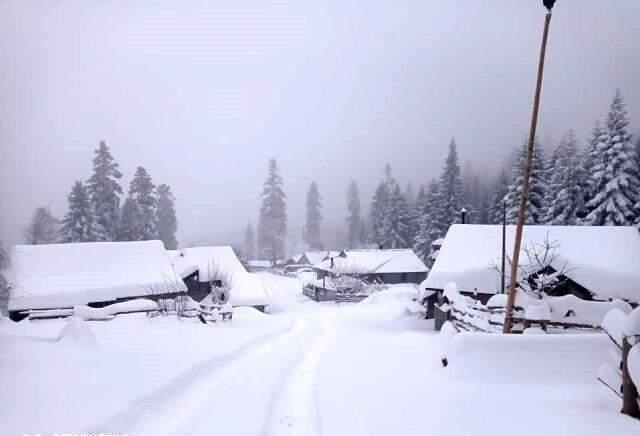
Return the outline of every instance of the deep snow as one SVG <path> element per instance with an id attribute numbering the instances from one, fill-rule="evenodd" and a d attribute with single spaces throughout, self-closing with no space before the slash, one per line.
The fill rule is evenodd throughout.
<path id="1" fill-rule="evenodd" d="M 111 321 L 73 321 L 60 343 L 57 336 L 70 321 L 0 322 L 0 378 L 5 382 L 0 394 L 3 403 L 12 406 L 0 408 L 0 434 L 75 432 L 117 432 L 130 434 L 319 435 L 419 435 L 444 432 L 450 435 L 477 434 L 504 434 L 507 429 L 523 435 L 556 434 L 638 434 L 640 423 L 619 414 L 619 399 L 599 386 L 595 374 L 610 345 L 605 335 L 515 336 L 468 334 L 433 334 L 431 321 L 420 319 L 419 308 L 410 299 L 417 290 L 402 286 L 387 294 L 379 294 L 360 304 L 315 303 L 301 295 L 299 281 L 262 272 L 259 276 L 273 304 L 268 315 L 251 309 L 236 308 L 232 322 L 209 325 L 167 317 L 148 318 L 141 314 L 119 315 Z M 96 345 L 85 346 L 90 332 Z M 449 365 L 444 369 L 440 361 L 446 355 Z"/>

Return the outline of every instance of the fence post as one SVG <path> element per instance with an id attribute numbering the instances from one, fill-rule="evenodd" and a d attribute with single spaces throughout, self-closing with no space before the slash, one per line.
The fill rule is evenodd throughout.
<path id="1" fill-rule="evenodd" d="M 621 412 L 628 415 L 636 418 L 640 418 L 640 410 L 638 404 L 638 391 L 631 378 L 628 367 L 628 356 L 631 349 L 631 345 L 629 342 L 627 337 L 623 337 L 622 352 L 622 379 L 623 401 L 623 406 Z"/>

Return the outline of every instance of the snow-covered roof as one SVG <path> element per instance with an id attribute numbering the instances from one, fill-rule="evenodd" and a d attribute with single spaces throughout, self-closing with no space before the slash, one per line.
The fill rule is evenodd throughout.
<path id="1" fill-rule="evenodd" d="M 245 262 L 248 267 L 259 268 L 269 268 L 272 266 L 272 262 L 268 260 L 249 260 Z"/>
<path id="2" fill-rule="evenodd" d="M 188 277 L 190 275 L 199 270 L 199 266 L 195 263 L 190 261 L 186 258 L 181 250 L 167 250 L 167 254 L 168 254 L 176 274 L 182 278 Z"/>
<path id="3" fill-rule="evenodd" d="M 427 272 L 428 268 L 425 265 L 411 249 L 362 249 L 358 250 L 344 250 L 339 257 L 334 258 L 334 269 L 338 271 L 352 272 L 360 274 L 406 273 L 413 272 Z M 325 270 L 329 270 L 331 266 L 331 259 L 325 259 L 317 266 Z"/>
<path id="4" fill-rule="evenodd" d="M 335 251 L 307 251 L 300 256 L 297 263 L 302 263 L 306 265 L 315 265 L 320 264 L 324 260 L 329 257 L 333 257 L 337 256 L 341 252 Z"/>
<path id="5" fill-rule="evenodd" d="M 34 308 L 59 308 L 92 302 L 109 301 L 120 298 L 149 295 L 151 287 L 164 287 L 170 283 L 173 292 L 185 292 L 186 288 L 180 277 L 176 276 L 168 255 L 161 241 L 138 241 L 134 242 L 104 242 L 39 245 L 16 245 L 11 252 L 12 263 L 11 267 L 12 287 L 8 310 L 22 310 Z"/>
<path id="6" fill-rule="evenodd" d="M 231 284 L 230 295 L 230 303 L 234 306 L 249 306 L 268 305 L 268 300 L 262 282 L 258 276 L 247 271 L 238 258 L 233 250 L 230 246 L 221 246 L 217 247 L 201 247 L 185 248 L 182 252 L 187 261 L 194 263 L 199 266 L 199 281 L 206 282 L 213 278 L 214 273 L 218 273 L 223 276 L 229 279 Z"/>
<path id="7" fill-rule="evenodd" d="M 632 227 L 556 226 L 540 226 L 526 225 L 523 229 L 522 250 L 519 263 L 524 266 L 528 261 L 524 248 L 536 244 L 544 244 L 546 240 L 557 244 L 556 257 L 550 266 L 558 270 L 565 270 L 565 275 L 586 288 L 598 299 L 620 298 L 636 302 L 640 301 L 640 235 L 637 229 Z M 467 292 L 496 293 L 500 286 L 500 275 L 495 266 L 501 265 L 502 241 L 502 225 L 486 225 L 458 224 L 450 227 L 435 262 L 421 288 L 443 289 L 448 282 L 455 282 L 460 290 Z M 509 225 L 506 229 L 506 249 L 509 257 L 513 249 L 515 226 Z"/>

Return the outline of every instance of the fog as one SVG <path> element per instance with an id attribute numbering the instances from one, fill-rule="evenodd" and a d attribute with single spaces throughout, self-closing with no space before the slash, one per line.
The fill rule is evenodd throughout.
<path id="1" fill-rule="evenodd" d="M 471 162 L 478 171 L 495 171 L 528 130 L 544 10 L 539 0 L 434 1 L 342 1 L 321 2 L 201 1 L 164 2 L 74 1 L 60 2 L 0 1 L 0 238 L 7 246 L 18 242 L 34 208 L 45 204 L 58 217 L 65 215 L 67 193 L 75 179 L 88 179 L 94 150 L 103 138 L 121 167 L 125 192 L 137 165 L 146 167 L 156 183 L 169 183 L 177 199 L 180 245 L 239 242 L 248 220 L 256 224 L 262 185 L 271 156 L 278 161 L 288 197 L 289 235 L 294 242 L 301 237 L 306 192 L 311 181 L 316 181 L 324 198 L 324 238 L 330 245 L 345 217 L 345 191 L 351 178 L 359 182 L 364 208 L 388 161 L 400 183 L 417 185 L 439 175 L 451 137 L 456 137 L 462 165 Z M 623 91 L 634 131 L 640 126 L 640 1 L 558 0 L 552 19 L 538 134 L 548 147 L 571 127 L 583 141 L 597 118 L 605 115 L 616 86 Z"/>

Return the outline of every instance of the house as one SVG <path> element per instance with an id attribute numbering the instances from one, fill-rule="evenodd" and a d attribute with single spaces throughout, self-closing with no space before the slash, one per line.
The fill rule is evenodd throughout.
<path id="1" fill-rule="evenodd" d="M 272 268 L 272 262 L 267 260 L 247 260 L 243 262 L 248 271 L 253 272 L 266 271 Z"/>
<path id="2" fill-rule="evenodd" d="M 370 283 L 383 283 L 387 284 L 408 283 L 418 284 L 425 279 L 428 269 L 425 265 L 411 249 L 355 249 L 351 250 L 344 250 L 334 256 L 328 256 L 314 267 L 320 279 L 328 275 L 347 275 L 360 278 Z"/>
<path id="3" fill-rule="evenodd" d="M 99 307 L 136 298 L 171 298 L 186 293 L 187 288 L 173 268 L 162 241 L 137 241 L 133 242 L 103 242 L 38 245 L 18 245 L 13 248 L 11 254 L 12 261 L 9 273 L 11 287 L 8 307 L 11 319 L 19 320 L 25 317 L 27 311 L 37 309 L 67 309 L 77 305 Z"/>
<path id="4" fill-rule="evenodd" d="M 189 289 L 189 293 L 196 301 L 200 301 L 211 293 L 213 285 L 228 290 L 228 302 L 233 306 L 249 306 L 264 311 L 269 302 L 262 282 L 258 276 L 247 271 L 230 246 L 219 246 L 217 247 L 196 247 L 180 250 L 181 261 L 188 265 L 195 265 L 198 269 L 197 284 Z"/>
<path id="5" fill-rule="evenodd" d="M 199 266 L 194 262 L 190 262 L 185 256 L 183 251 L 179 250 L 167 250 L 170 259 L 175 272 L 183 281 L 187 288 L 188 295 L 196 301 L 199 301 L 207 295 L 211 290 L 207 287 L 205 288 L 200 285 L 199 276 Z"/>
<path id="6" fill-rule="evenodd" d="M 549 226 L 526 225 L 523 229 L 523 234 L 518 281 L 519 286 L 557 296 L 572 294 L 586 300 L 608 300 L 618 298 L 634 304 L 640 303 L 640 234 L 635 227 Z M 491 296 L 501 292 L 502 225 L 486 225 L 458 224 L 450 227 L 445 237 L 437 257 L 426 279 L 421 285 L 421 289 L 442 292 L 447 283 L 455 282 L 460 292 L 486 303 Z M 515 226 L 510 225 L 506 227 L 506 275 L 510 274 L 509 258 L 514 244 Z"/>

